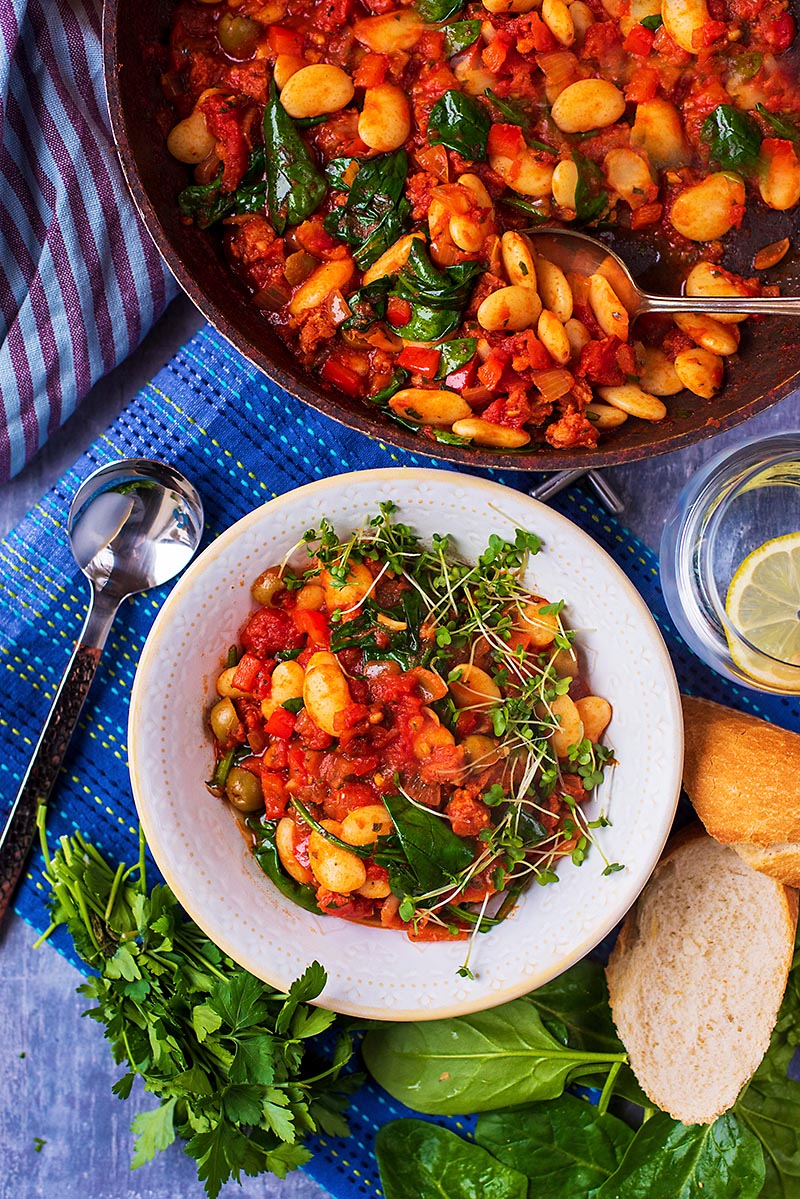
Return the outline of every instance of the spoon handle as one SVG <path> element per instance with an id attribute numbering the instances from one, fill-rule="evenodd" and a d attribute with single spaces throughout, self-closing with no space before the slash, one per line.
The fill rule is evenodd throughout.
<path id="1" fill-rule="evenodd" d="M 733 296 L 715 297 L 681 296 L 677 297 L 657 296 L 643 292 L 639 313 L 645 312 L 667 314 L 683 313 L 732 314 L 786 314 L 800 316 L 800 296 L 790 297 L 741 297 Z"/>
<path id="2" fill-rule="evenodd" d="M 35 837 L 39 807 L 46 804 L 56 780 L 99 663 L 101 652 L 118 604 L 95 593 L 83 630 L 60 683 L 44 726 L 0 836 L 0 925 L 10 904 Z"/>

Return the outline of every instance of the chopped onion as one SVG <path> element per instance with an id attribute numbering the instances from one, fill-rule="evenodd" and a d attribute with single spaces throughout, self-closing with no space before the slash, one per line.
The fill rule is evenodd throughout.
<path id="1" fill-rule="evenodd" d="M 535 385 L 546 402 L 554 402 L 571 391 L 575 385 L 575 381 L 572 375 L 568 370 L 561 368 L 556 368 L 548 370 L 533 372 L 532 375 Z"/>

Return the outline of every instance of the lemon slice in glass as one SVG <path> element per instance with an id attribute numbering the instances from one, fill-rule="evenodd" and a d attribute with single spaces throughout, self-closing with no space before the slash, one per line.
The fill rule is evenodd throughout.
<path id="1" fill-rule="evenodd" d="M 800 690 L 800 532 L 771 539 L 747 556 L 734 574 L 726 598 L 726 613 L 730 621 L 746 640 L 768 657 L 763 657 L 728 634 L 731 656 L 740 669 L 760 682 L 794 691 Z"/>

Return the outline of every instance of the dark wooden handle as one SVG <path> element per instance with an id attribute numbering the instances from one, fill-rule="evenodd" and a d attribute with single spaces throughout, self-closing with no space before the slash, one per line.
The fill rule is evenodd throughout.
<path id="1" fill-rule="evenodd" d="M 56 780 L 86 697 L 96 672 L 101 649 L 79 644 L 65 674 L 0 838 L 0 923 L 4 917 L 26 863 L 36 832 L 38 807 L 46 802 Z"/>

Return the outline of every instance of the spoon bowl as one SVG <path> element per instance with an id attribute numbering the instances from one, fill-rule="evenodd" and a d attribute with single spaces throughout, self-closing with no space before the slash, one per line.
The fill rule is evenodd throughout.
<path id="1" fill-rule="evenodd" d="M 647 313 L 673 314 L 680 313 L 704 313 L 711 315 L 800 314 L 800 297 L 700 296 L 660 296 L 645 291 L 637 285 L 626 263 L 603 242 L 578 231 L 549 228 L 536 229 L 526 233 L 536 252 L 564 270 L 588 277 L 597 274 L 607 279 L 632 319 Z"/>
<path id="2" fill-rule="evenodd" d="M 9 905 L 33 841 L 41 809 L 46 805 L 98 666 L 101 652 L 120 603 L 128 596 L 164 584 L 185 568 L 198 548 L 203 528 L 203 509 L 197 490 L 180 472 L 165 464 L 145 459 L 128 459 L 101 467 L 82 483 L 72 502 L 68 522 L 69 539 L 76 562 L 91 584 L 91 598 L 84 626 L 57 691 L 43 729 L 0 836 L 0 922 Z"/>

